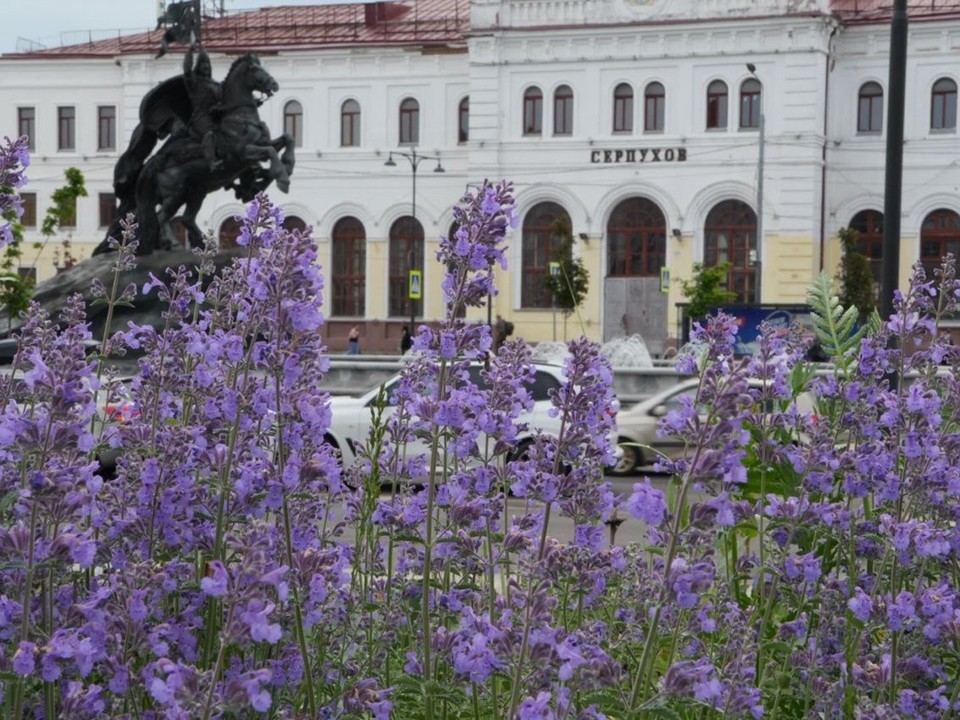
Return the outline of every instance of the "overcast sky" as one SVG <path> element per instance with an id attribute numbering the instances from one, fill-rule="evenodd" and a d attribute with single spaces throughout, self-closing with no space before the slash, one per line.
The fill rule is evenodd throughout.
<path id="1" fill-rule="evenodd" d="M 0 22 L 0 53 L 16 52 L 18 36 L 48 46 L 61 45 L 61 33 L 86 30 L 122 30 L 140 31 L 156 27 L 158 0 L 2 0 L 2 18 Z M 224 0 L 225 9 L 229 11 L 267 6 L 322 4 L 316 0 Z M 206 6 L 211 7 L 216 4 L 217 0 L 206 0 Z"/>

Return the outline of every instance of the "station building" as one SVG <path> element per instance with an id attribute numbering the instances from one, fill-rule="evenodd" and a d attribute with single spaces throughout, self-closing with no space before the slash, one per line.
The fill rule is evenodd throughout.
<path id="1" fill-rule="evenodd" d="M 568 219 L 589 275 L 589 295 L 566 329 L 601 341 L 640 332 L 654 356 L 676 344 L 682 279 L 691 279 L 694 263 L 731 263 L 728 284 L 741 302 L 802 303 L 812 279 L 823 269 L 835 273 L 840 257 L 838 230 L 853 226 L 879 278 L 882 228 L 890 11 L 888 0 L 407 0 L 361 4 L 268 8 L 203 19 L 203 40 L 221 80 L 238 54 L 254 50 L 281 88 L 259 111 L 274 133 L 289 132 L 297 141 L 297 162 L 289 195 L 270 193 L 285 209 L 290 226 L 313 226 L 325 268 L 330 349 L 344 349 L 350 326 L 361 324 L 364 350 L 394 351 L 412 312 L 420 322 L 444 317 L 436 243 L 453 226 L 452 206 L 484 177 L 514 182 L 521 224 L 510 237 L 510 269 L 501 273 L 492 311 L 515 323 L 517 334 L 531 341 L 552 340 L 557 325 L 545 287 L 558 217 Z M 27 242 L 43 241 L 38 228 L 67 167 L 82 169 L 89 196 L 78 201 L 71 251 L 80 258 L 90 253 L 114 215 L 113 167 L 138 121 L 139 101 L 152 86 L 181 71 L 182 46 L 155 60 L 161 33 L 92 32 L 56 47 L 0 56 L 0 133 L 30 135 L 34 154 L 25 195 Z M 932 267 L 947 251 L 960 255 L 960 147 L 956 138 L 960 37 L 960 0 L 910 0 L 900 278 L 904 285 L 916 260 Z M 241 205 L 230 193 L 209 195 L 198 219 L 222 247 L 234 242 Z M 28 247 L 24 259 L 41 280 L 53 274 L 57 239 L 33 257 Z M 407 300 L 407 273 L 411 262 L 423 271 L 424 299 Z"/>

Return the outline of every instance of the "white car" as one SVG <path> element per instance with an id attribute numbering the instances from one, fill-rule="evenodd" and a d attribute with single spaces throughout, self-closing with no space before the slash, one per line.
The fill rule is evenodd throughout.
<path id="1" fill-rule="evenodd" d="M 376 404 L 380 391 L 380 385 L 359 396 L 333 396 L 330 401 L 331 423 L 326 439 L 339 450 L 343 457 L 344 467 L 348 467 L 356 461 L 360 447 L 368 442 L 372 423 L 371 411 Z M 522 457 L 525 445 L 537 429 L 556 436 L 560 430 L 560 419 L 551 415 L 550 389 L 559 389 L 565 381 L 562 366 L 546 364 L 535 364 L 535 377 L 528 388 L 534 402 L 533 409 L 519 418 L 520 422 L 528 424 L 527 430 L 518 436 L 518 447 L 515 455 Z M 383 383 L 388 404 L 384 411 L 384 419 L 394 412 L 391 406 L 395 388 L 401 379 L 399 373 Z M 484 383 L 481 376 L 483 367 L 480 363 L 469 366 L 470 380 L 481 388 Z M 413 452 L 426 454 L 428 448 L 424 445 L 412 447 Z M 616 399 L 609 411 L 614 418 L 620 406 Z M 616 446 L 616 430 L 610 433 L 610 442 Z"/>

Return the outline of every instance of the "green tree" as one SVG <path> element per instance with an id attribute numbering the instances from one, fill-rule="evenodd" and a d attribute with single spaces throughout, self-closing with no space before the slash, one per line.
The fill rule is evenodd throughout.
<path id="1" fill-rule="evenodd" d="M 843 307 L 856 307 L 861 320 L 871 314 L 876 306 L 876 296 L 874 279 L 867 257 L 858 251 L 859 231 L 849 228 L 841 228 L 838 234 L 843 249 L 838 277 L 840 288 L 839 299 Z"/>
<path id="2" fill-rule="evenodd" d="M 58 232 L 66 228 L 72 228 L 76 226 L 77 211 L 77 198 L 84 197 L 88 195 L 85 185 L 85 179 L 81 171 L 75 167 L 69 167 L 64 172 L 67 183 L 53 192 L 51 196 L 52 203 L 45 214 L 41 228 L 41 232 L 46 239 L 44 245 L 56 236 Z M 71 253 L 71 235 L 69 232 L 61 241 L 55 264 L 58 270 L 64 270 L 76 264 L 77 260 Z"/>
<path id="3" fill-rule="evenodd" d="M 690 281 L 680 280 L 684 296 L 691 300 L 687 308 L 688 317 L 692 320 L 698 320 L 704 317 L 715 308 L 736 301 L 736 294 L 727 289 L 727 273 L 730 267 L 729 263 L 706 267 L 701 263 L 694 263 L 693 270 L 693 277 Z"/>
<path id="4" fill-rule="evenodd" d="M 559 264 L 559 272 L 555 274 L 548 274 L 545 279 L 545 284 L 553 298 L 554 306 L 564 314 L 564 340 L 567 334 L 567 319 L 583 302 L 587 296 L 589 274 L 581 258 L 573 256 L 574 240 L 571 223 L 568 217 L 562 216 L 552 223 L 551 229 L 556 240 L 551 255 L 551 261 Z"/>
<path id="5" fill-rule="evenodd" d="M 4 219 L 10 223 L 14 241 L 7 245 L 0 260 L 0 304 L 7 313 L 8 321 L 8 332 L 12 327 L 12 320 L 28 307 L 31 299 L 34 283 L 33 278 L 20 273 L 21 266 L 23 235 L 23 227 L 12 209 L 4 214 Z"/>

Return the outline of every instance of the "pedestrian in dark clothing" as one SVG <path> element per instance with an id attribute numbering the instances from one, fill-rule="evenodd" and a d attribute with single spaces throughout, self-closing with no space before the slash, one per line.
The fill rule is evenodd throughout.
<path id="1" fill-rule="evenodd" d="M 411 348 L 413 343 L 408 326 L 404 326 L 403 331 L 402 337 L 400 343 L 400 350 L 401 354 L 406 354 Z"/>

